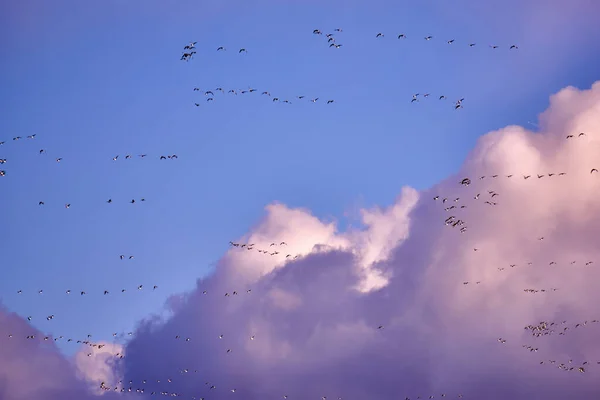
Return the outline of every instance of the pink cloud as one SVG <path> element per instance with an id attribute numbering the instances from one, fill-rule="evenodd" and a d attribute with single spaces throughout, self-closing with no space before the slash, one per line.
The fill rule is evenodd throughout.
<path id="1" fill-rule="evenodd" d="M 600 81 L 589 90 L 565 89 L 552 97 L 549 109 L 541 115 L 538 134 L 514 125 L 482 136 L 458 173 L 423 193 L 406 187 L 391 208 L 362 210 L 364 228 L 340 232 L 334 223 L 324 223 L 307 211 L 274 204 L 267 207 L 264 219 L 239 241 L 254 244 L 253 249 L 232 248 L 219 262 L 214 275 L 198 282 L 196 291 L 170 299 L 171 319 L 150 318 L 139 326 L 118 369 L 135 387 L 145 387 L 145 393 L 167 391 L 198 398 L 309 398 L 348 399 L 393 398 L 456 398 L 460 392 L 467 399 L 600 399 L 600 322 L 600 292 L 596 289 L 600 276 L 600 195 L 600 175 L 589 171 L 600 166 Z M 48 388 L 62 390 L 76 375 L 74 368 L 55 351 L 22 341 L 0 350 L 0 382 L 23 382 L 32 375 L 42 377 L 27 393 L 41 393 Z M 20 318 L 3 312 L 0 333 L 30 329 Z M 523 327 L 544 321 L 555 322 L 553 334 L 535 337 Z M 443 223 L 451 214 L 464 221 L 465 233 Z M 21 399 L 7 394 L 22 390 L 17 383 L 2 399 Z M 471 177 L 471 186 L 458 184 L 465 177 Z M 563 362 L 573 372 L 556 368 Z M 272 256 L 256 250 L 280 251 Z M 576 371 L 585 361 L 585 373 Z M 526 293 L 529 288 L 546 292 Z M 40 360 L 32 366 L 29 359 Z"/>

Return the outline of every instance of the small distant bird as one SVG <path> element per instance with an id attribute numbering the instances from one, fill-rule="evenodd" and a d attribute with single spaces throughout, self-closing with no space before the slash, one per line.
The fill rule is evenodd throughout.
<path id="1" fill-rule="evenodd" d="M 376 38 L 383 37 L 384 37 L 384 34 L 380 33 L 377 33 Z"/>
<path id="2" fill-rule="evenodd" d="M 247 50 L 245 48 L 241 48 L 238 52 L 238 53 L 242 53 L 243 52 L 247 53 Z"/>
<path id="3" fill-rule="evenodd" d="M 597 172 L 598 172 L 598 169 L 594 168 L 592 169 L 591 169 L 590 173 Z"/>
<path id="4" fill-rule="evenodd" d="M 71 204 L 70 206 L 70 203 L 66 203 L 68 204 L 65 204 L 65 208 L 68 208 L 66 209 L 70 208 Z"/>
<path id="5" fill-rule="evenodd" d="M 518 46 L 516 45 L 511 45 L 509 49 L 518 49 Z"/>
<path id="6" fill-rule="evenodd" d="M 334 102 L 334 100 L 329 100 L 328 99 L 327 104 L 330 104 Z"/>
<path id="7" fill-rule="evenodd" d="M 399 34 L 398 37 L 398 39 L 402 39 L 400 38 L 405 39 L 406 37 L 406 35 L 404 34 Z"/>
<path id="8" fill-rule="evenodd" d="M 434 37 L 430 36 L 427 36 L 426 35 L 425 40 L 430 40 Z"/>
<path id="9" fill-rule="evenodd" d="M 452 40 L 448 40 L 447 42 L 448 44 L 452 44 L 455 40 L 453 38 Z"/>
<path id="10" fill-rule="evenodd" d="M 222 46 L 221 46 L 217 48 L 217 51 L 225 51 L 226 49 Z"/>

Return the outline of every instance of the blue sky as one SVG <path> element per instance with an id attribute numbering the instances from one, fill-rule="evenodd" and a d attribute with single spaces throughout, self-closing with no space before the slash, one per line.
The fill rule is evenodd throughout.
<path id="1" fill-rule="evenodd" d="M 482 6 L 473 1 L 431 1 L 409 4 L 389 1 L 307 2 L 118 1 L 90 2 L 29 0 L 0 5 L 0 107 L 4 113 L 0 123 L 0 158 L 8 159 L 0 186 L 0 295 L 2 303 L 48 333 L 80 338 L 91 332 L 96 339 L 110 339 L 111 332 L 133 330 L 135 322 L 151 312 L 159 312 L 168 295 L 192 288 L 196 279 L 210 273 L 210 264 L 226 251 L 229 241 L 242 235 L 262 217 L 264 205 L 274 201 L 309 208 L 316 216 L 340 220 L 340 227 L 356 222 L 352 216 L 359 207 L 390 204 L 404 184 L 422 190 L 457 170 L 480 134 L 512 124 L 526 125 L 548 106 L 548 95 L 567 85 L 587 87 L 598 78 L 599 52 L 586 50 L 600 47 L 592 17 L 578 16 L 588 22 L 570 26 L 568 16 L 545 15 L 540 2 L 505 1 L 500 5 Z M 193 87 L 205 90 L 257 88 L 257 93 L 234 96 L 217 93 L 210 104 Z M 341 49 L 329 49 L 324 38 L 310 33 L 317 28 L 326 33 L 342 27 L 336 37 Z M 188 63 L 179 60 L 184 44 L 198 40 L 196 57 Z M 292 100 L 292 105 L 273 104 L 261 91 Z M 411 105 L 410 99 L 413 93 L 431 93 L 433 97 Z M 296 100 L 296 95 L 321 98 L 316 104 Z M 464 96 L 464 108 L 455 112 L 451 102 Z M 64 289 L 89 292 L 87 296 L 64 295 Z M 177 160 L 158 160 L 159 155 L 178 154 Z M 119 254 L 134 255 L 136 259 L 119 261 Z M 146 203 L 128 204 L 131 199 L 146 198 Z M 507 50 L 512 43 L 521 46 L 516 52 Z M 149 156 L 124 160 L 126 154 Z M 395 37 L 401 32 L 409 37 L 402 42 Z M 436 100 L 441 93 L 449 97 L 445 102 Z M 229 50 L 217 54 L 219 45 Z M 50 323 L 44 317 L 56 314 Z"/>

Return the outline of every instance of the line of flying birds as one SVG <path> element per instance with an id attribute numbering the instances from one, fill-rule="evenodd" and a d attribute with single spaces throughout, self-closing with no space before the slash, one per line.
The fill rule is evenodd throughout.
<path id="1" fill-rule="evenodd" d="M 192 59 L 195 54 L 197 54 L 196 47 L 197 42 L 195 41 L 186 45 L 183 49 L 183 53 L 180 59 L 180 60 L 184 61 L 188 61 Z M 226 48 L 224 46 L 220 46 L 216 48 L 217 53 L 218 52 L 226 51 Z M 247 53 L 247 52 L 246 48 L 240 48 L 237 52 L 238 54 Z"/>
<path id="2" fill-rule="evenodd" d="M 251 250 L 255 250 L 263 254 L 273 256 L 280 254 L 280 252 L 276 250 L 271 251 L 270 249 L 266 249 L 254 248 L 255 244 L 242 244 L 229 241 L 230 246 L 251 251 Z M 288 258 L 295 259 L 299 258 L 301 256 L 299 254 L 295 255 L 290 254 L 286 254 L 285 258 L 288 259 Z M 279 246 L 288 245 L 284 242 L 280 242 Z M 269 248 L 273 246 L 277 246 L 276 242 L 269 245 Z"/>
<path id="3" fill-rule="evenodd" d="M 324 35 L 330 47 L 338 48 L 343 45 L 335 43 L 335 33 L 327 33 Z M 405 40 L 409 36 L 404 33 L 399 33 L 395 38 Z M 375 39 L 381 39 L 385 38 L 385 33 L 379 32 L 375 34 Z M 428 36 L 423 36 L 421 40 L 430 41 L 435 38 L 431 35 L 426 35 Z M 515 44 L 511 44 L 513 45 L 505 46 L 510 50 L 516 50 L 520 48 Z M 315 35 L 323 35 L 323 32 L 319 29 L 314 29 L 312 33 Z M 451 45 L 455 43 L 455 39 L 448 39 L 450 40 L 445 40 L 446 44 Z M 488 47 L 492 49 L 497 49 L 502 47 L 498 45 L 492 44 Z M 468 46 L 472 47 L 476 46 L 476 42 L 467 42 Z M 337 33 L 341 33 L 343 29 L 337 28 L 333 31 Z"/>
<path id="4" fill-rule="evenodd" d="M 466 99 L 462 98 L 457 100 L 456 101 L 454 105 L 454 109 L 459 109 L 463 108 L 462 102 Z M 420 100 L 419 99 L 420 93 L 415 93 L 417 94 L 413 94 L 412 98 L 411 103 L 419 102 Z M 440 100 L 445 100 L 447 96 L 443 95 L 441 95 L 437 98 Z M 430 93 L 424 93 L 421 98 L 428 98 L 430 95 Z"/>
<path id="5" fill-rule="evenodd" d="M 214 89 L 203 90 L 194 86 L 193 91 L 203 92 L 206 97 L 206 102 L 214 101 L 215 97 L 215 92 L 218 92 L 236 95 L 241 94 L 253 93 L 259 90 L 250 87 L 246 89 L 223 89 L 222 87 L 218 87 Z M 290 100 L 277 97 L 273 97 L 269 91 L 262 91 L 260 96 L 266 96 L 271 99 L 272 102 L 279 102 L 289 104 L 293 104 Z M 319 101 L 319 97 L 312 98 L 308 98 L 303 95 L 298 95 L 294 97 L 300 101 L 309 101 L 315 103 Z M 321 100 L 326 104 L 331 104 L 336 101 L 332 99 L 325 101 Z M 200 106 L 200 103 L 195 103 L 195 106 Z"/>
<path id="6" fill-rule="evenodd" d="M 72 291 L 71 289 L 67 289 L 64 293 L 68 295 L 77 293 L 82 296 L 88 294 L 85 290 L 77 291 Z M 34 292 L 40 295 L 41 295 L 45 293 L 43 289 L 39 289 Z M 25 293 L 25 291 L 21 289 L 20 289 L 15 292 L 20 295 L 21 295 Z M 142 290 L 145 286 L 141 284 L 136 287 L 137 290 Z M 110 293 L 108 290 L 104 290 L 102 294 L 107 295 Z M 153 285 L 152 289 L 154 290 L 158 289 L 158 285 Z M 127 289 L 124 288 L 119 291 L 121 293 L 125 293 Z"/>
<path id="7" fill-rule="evenodd" d="M 138 200 L 134 199 L 132 199 L 128 201 L 128 203 L 133 204 L 137 203 L 138 201 Z M 71 208 L 71 203 L 65 203 L 64 206 L 67 209 Z M 44 206 L 45 205 L 45 201 L 38 201 L 38 205 L 40 206 Z M 110 199 L 106 200 L 106 203 L 111 204 L 113 203 L 113 201 L 110 197 Z M 146 202 L 146 199 L 144 198 L 140 198 L 142 199 L 139 199 L 139 202 Z"/>

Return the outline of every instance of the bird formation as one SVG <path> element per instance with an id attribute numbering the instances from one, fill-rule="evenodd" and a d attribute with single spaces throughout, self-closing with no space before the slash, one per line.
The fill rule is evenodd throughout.
<path id="1" fill-rule="evenodd" d="M 195 46 L 198 42 L 190 42 L 188 45 L 184 46 L 184 50 L 182 56 L 181 55 L 181 60 L 186 61 L 186 62 L 192 59 L 194 54 L 196 54 L 196 50 Z"/>
<path id="2" fill-rule="evenodd" d="M 197 42 L 191 42 L 185 46 L 184 46 L 182 55 L 180 60 L 184 61 L 188 61 L 192 59 L 195 54 L 197 54 L 196 46 Z M 239 48 L 237 51 L 238 54 L 243 54 L 248 53 L 247 48 Z M 228 50 L 223 46 L 216 47 L 216 52 L 225 52 Z"/>
<path id="3" fill-rule="evenodd" d="M 138 202 L 146 202 L 146 200 L 145 198 L 141 198 L 137 200 L 135 199 L 133 199 L 126 201 L 130 204 L 134 204 Z M 45 201 L 38 201 L 38 206 L 43 206 L 46 204 Z M 112 204 L 113 202 L 112 198 L 110 198 L 106 200 L 107 205 L 108 204 Z M 71 203 L 65 203 L 64 206 L 67 209 L 71 208 Z"/>
<path id="4" fill-rule="evenodd" d="M 313 32 L 314 35 L 318 35 L 323 36 L 326 40 L 329 47 L 330 48 L 334 49 L 338 49 L 342 47 L 342 44 L 336 42 L 336 39 L 335 34 L 343 32 L 341 28 L 337 28 L 333 30 L 336 33 L 327 33 L 323 35 L 322 31 L 318 29 L 314 29 Z"/>
<path id="5" fill-rule="evenodd" d="M 68 295 L 73 294 L 78 294 L 82 296 L 88 294 L 85 290 L 76 291 L 78 290 L 72 291 L 71 289 L 67 289 L 63 292 Z M 47 293 L 43 289 L 39 289 L 30 293 L 32 294 L 36 293 L 40 295 Z M 28 293 L 21 289 L 20 289 L 15 292 L 19 295 L 23 295 Z M 141 284 L 136 287 L 136 290 L 142 290 L 145 286 Z M 125 293 L 128 289 L 123 288 L 118 291 L 113 291 L 116 292 Z M 112 293 L 107 290 L 104 290 L 103 293 L 105 295 Z M 152 290 L 158 289 L 158 285 L 153 285 Z M 130 256 L 130 259 L 134 257 Z"/>
<path id="6" fill-rule="evenodd" d="M 175 154 L 171 154 L 173 155 L 162 155 L 158 156 L 159 160 L 176 159 L 179 157 Z M 126 154 L 122 159 L 131 159 L 134 157 L 130 154 Z M 112 161 L 116 161 L 119 159 L 120 155 L 115 155 L 117 156 L 112 157 Z M 148 156 L 146 155 L 148 154 L 139 154 L 138 157 L 142 159 Z"/>
<path id="7" fill-rule="evenodd" d="M 420 93 L 417 93 L 412 95 L 411 103 L 413 103 L 420 102 L 420 98 L 426 99 L 430 97 L 430 93 L 425 93 L 421 95 Z M 454 110 L 463 108 L 462 103 L 465 99 L 463 98 L 459 98 L 461 99 L 456 100 L 453 106 Z M 448 98 L 444 95 L 439 95 L 438 100 L 445 100 Z"/>
<path id="8" fill-rule="evenodd" d="M 502 46 L 494 44 L 491 44 L 487 47 L 491 49 L 496 49 L 505 48 L 509 50 L 517 50 L 520 48 L 515 44 Z M 419 37 L 410 35 L 411 38 L 416 38 L 417 40 L 432 41 L 438 40 L 431 35 L 428 35 Z M 400 33 L 392 37 L 401 40 L 406 40 L 410 36 L 404 33 Z M 381 40 L 387 37 L 383 32 L 379 32 L 375 34 L 375 38 Z M 448 45 L 457 45 L 454 39 L 445 39 L 444 42 Z M 470 47 L 474 47 L 478 44 L 475 42 L 467 42 L 462 44 L 463 46 L 467 45 Z"/>
<path id="9" fill-rule="evenodd" d="M 558 362 L 555 360 L 543 360 L 539 362 L 540 365 L 544 364 L 551 365 L 555 365 L 559 369 L 567 372 L 572 371 L 583 373 L 590 370 L 590 366 L 600 366 L 600 361 L 591 361 L 593 362 L 584 361 L 573 366 L 573 359 L 566 361 L 566 363 L 562 363 L 556 364 Z"/>
<path id="10" fill-rule="evenodd" d="M 530 293 L 541 293 L 550 292 L 554 292 L 558 290 L 557 288 L 541 289 L 534 289 L 528 288 L 523 290 L 525 291 L 523 292 Z"/>
<path id="11" fill-rule="evenodd" d="M 280 254 L 283 255 L 280 251 L 276 249 L 272 250 L 271 248 L 274 246 L 285 246 L 288 244 L 284 242 L 278 243 L 280 244 L 275 243 L 271 243 L 268 248 L 254 248 L 255 244 L 242 244 L 229 241 L 230 246 L 250 251 L 254 250 L 265 255 L 276 256 Z M 295 255 L 289 254 L 285 254 L 285 259 L 296 259 L 300 257 L 299 253 Z"/>
<path id="12" fill-rule="evenodd" d="M 569 262 L 569 266 L 581 265 L 586 266 L 590 266 L 595 263 L 593 261 L 577 262 L 577 260 L 576 260 Z M 558 263 L 554 261 L 550 261 L 547 265 L 549 266 L 553 266 L 558 265 Z M 508 267 L 510 268 L 514 268 L 520 266 L 517 264 L 509 264 Z M 497 267 L 498 271 L 505 271 L 507 267 Z M 534 262 L 528 262 L 525 266 L 532 266 Z M 520 265 L 523 266 L 523 264 Z"/>
<path id="13" fill-rule="evenodd" d="M 205 102 L 210 102 L 215 100 L 215 93 L 234 95 L 242 95 L 257 92 L 258 94 L 258 89 L 250 87 L 246 89 L 225 89 L 221 87 L 206 90 L 195 87 L 194 86 L 193 91 L 203 93 L 205 97 Z M 307 97 L 304 95 L 296 95 L 293 101 L 303 101 L 305 102 L 331 104 L 335 102 L 333 99 L 319 101 L 320 97 Z M 261 91 L 261 97 L 269 98 L 274 103 L 292 104 L 292 101 L 288 99 L 274 96 L 273 97 L 269 91 Z M 199 107 L 200 103 L 196 102 L 194 106 Z"/>
<path id="14" fill-rule="evenodd" d="M 597 318 L 592 320 L 587 320 L 569 324 L 566 320 L 559 323 L 557 322 L 542 321 L 535 325 L 528 325 L 524 327 L 524 330 L 530 331 L 531 335 L 534 337 L 542 337 L 557 334 L 561 336 L 566 334 L 571 329 L 582 328 L 591 326 L 600 322 Z"/>

